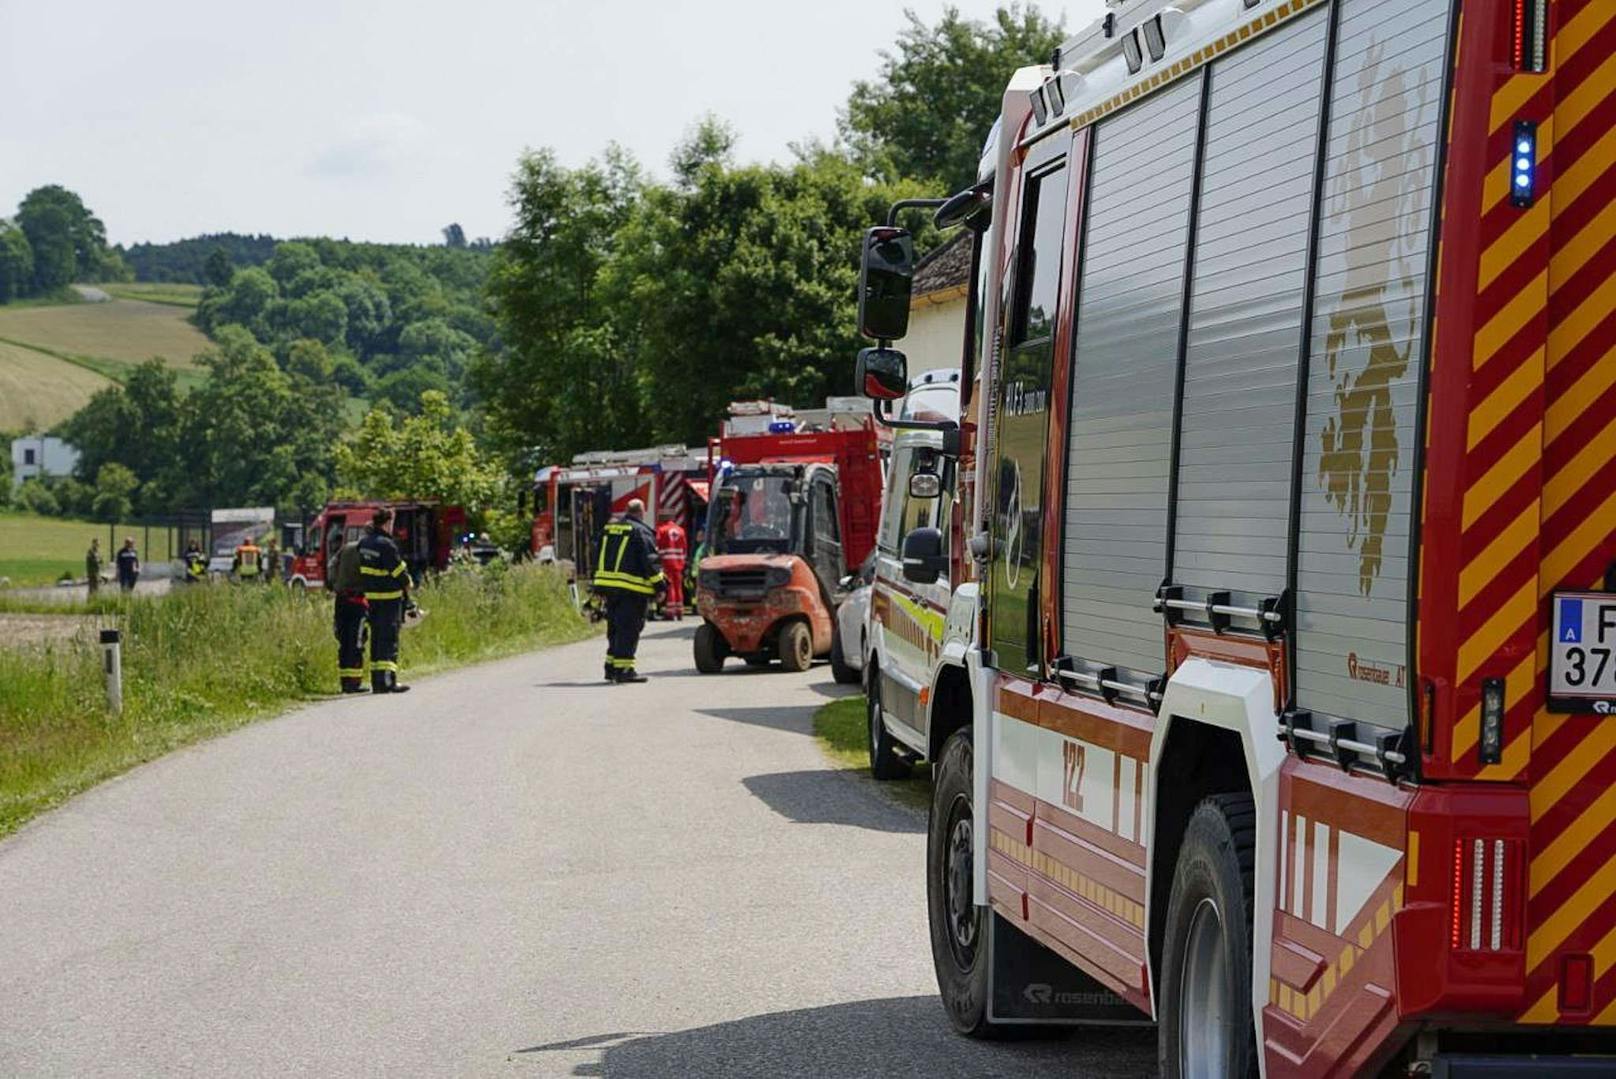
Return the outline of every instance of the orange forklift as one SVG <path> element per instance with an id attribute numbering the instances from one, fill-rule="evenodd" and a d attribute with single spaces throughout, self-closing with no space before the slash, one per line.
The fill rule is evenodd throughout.
<path id="1" fill-rule="evenodd" d="M 726 424 L 724 435 L 711 444 L 712 474 L 706 531 L 707 553 L 697 575 L 696 609 L 703 620 L 694 638 L 694 664 L 703 673 L 719 673 L 726 657 L 737 656 L 750 666 L 765 666 L 777 659 L 786 670 L 805 671 L 816 657 L 830 657 L 837 680 L 858 681 L 858 672 L 844 662 L 834 612 L 845 595 L 843 582 L 874 548 L 879 522 L 883 479 L 874 423 L 866 405 L 860 413 L 831 414 L 824 424 L 773 415 L 761 430 L 751 429 L 739 418 Z"/>

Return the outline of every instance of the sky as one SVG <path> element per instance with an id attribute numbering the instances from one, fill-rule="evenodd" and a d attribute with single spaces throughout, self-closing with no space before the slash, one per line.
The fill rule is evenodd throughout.
<path id="1" fill-rule="evenodd" d="M 252 5 L 210 0 L 0 0 L 0 213 L 7 217 L 28 189 L 57 182 L 81 194 L 116 243 L 158 242 L 218 231 L 346 237 L 389 242 L 438 243 L 442 226 L 458 221 L 470 237 L 503 235 L 509 220 L 504 197 L 515 162 L 525 148 L 553 147 L 566 165 L 581 165 L 615 140 L 660 175 L 671 150 L 699 117 L 712 112 L 737 127 L 741 160 L 787 160 L 789 143 L 834 137 L 837 112 L 855 79 L 873 77 L 909 6 L 928 24 L 940 17 L 943 0 L 820 0 L 798 5 L 771 0 L 289 0 Z M 1046 0 L 1041 9 L 1075 29 L 1100 15 L 1104 0 Z M 966 17 L 989 19 L 1001 0 L 954 0 Z"/>

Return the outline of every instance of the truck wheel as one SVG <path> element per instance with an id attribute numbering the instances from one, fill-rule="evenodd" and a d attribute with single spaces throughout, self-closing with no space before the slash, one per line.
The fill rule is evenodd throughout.
<path id="1" fill-rule="evenodd" d="M 830 663 L 834 681 L 839 684 L 846 684 L 851 685 L 860 683 L 860 672 L 849 665 L 846 660 L 841 634 L 839 629 L 833 629 L 832 649 L 830 655 Z"/>
<path id="2" fill-rule="evenodd" d="M 871 775 L 877 780 L 892 780 L 906 777 L 909 771 L 907 763 L 898 755 L 895 741 L 885 727 L 881 714 L 879 681 L 877 672 L 872 668 L 866 689 L 868 746 Z"/>
<path id="3" fill-rule="evenodd" d="M 780 632 L 777 645 L 779 659 L 784 669 L 795 672 L 801 672 L 809 669 L 813 656 L 812 636 L 807 625 L 800 621 L 793 621 L 783 626 Z"/>
<path id="4" fill-rule="evenodd" d="M 962 730 L 949 737 L 936 766 L 927 842 L 927 891 L 931 946 L 941 998 L 951 1023 L 959 1033 L 974 1037 L 987 1037 L 993 1032 L 987 1017 L 989 985 L 987 942 L 988 911 L 973 902 L 973 747 L 968 731 Z"/>
<path id="5" fill-rule="evenodd" d="M 1238 1077 L 1257 1076 L 1257 1051 L 1252 1011 L 1252 939 L 1255 809 L 1250 794 L 1220 794 L 1202 800 L 1190 818 L 1177 862 L 1165 922 L 1161 1019 L 1158 1036 L 1160 1073 L 1171 1078 L 1205 1074 Z"/>
<path id="6" fill-rule="evenodd" d="M 696 630 L 693 647 L 695 664 L 700 673 L 717 673 L 721 671 L 724 659 L 728 653 L 727 643 L 712 624 L 704 621 Z"/>

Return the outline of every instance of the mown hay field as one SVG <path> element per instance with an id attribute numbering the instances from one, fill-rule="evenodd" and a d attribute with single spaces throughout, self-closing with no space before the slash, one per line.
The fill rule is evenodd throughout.
<path id="1" fill-rule="evenodd" d="M 0 342 L 0 431 L 45 430 L 72 415 L 99 389 L 110 384 L 108 379 L 88 369 L 40 352 Z"/>
<path id="2" fill-rule="evenodd" d="M 187 321 L 188 309 L 171 304 L 117 299 L 103 303 L 83 303 L 30 307 L 0 307 L 0 340 L 49 352 L 131 366 L 157 356 L 180 368 L 192 368 L 194 357 L 210 348 L 207 338 Z"/>

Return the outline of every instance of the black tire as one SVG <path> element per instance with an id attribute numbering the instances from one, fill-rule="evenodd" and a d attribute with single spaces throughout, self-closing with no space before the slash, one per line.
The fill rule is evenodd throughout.
<path id="1" fill-rule="evenodd" d="M 833 629 L 832 649 L 830 655 L 830 663 L 834 681 L 839 684 L 855 685 L 860 682 L 860 671 L 847 664 L 839 626 Z"/>
<path id="2" fill-rule="evenodd" d="M 973 747 L 968 731 L 960 730 L 949 738 L 936 764 L 927 842 L 927 889 L 930 938 L 939 992 L 950 1022 L 957 1031 L 970 1037 L 988 1037 L 994 1032 L 987 1018 L 989 998 L 988 910 L 973 903 L 971 862 L 973 767 Z"/>
<path id="3" fill-rule="evenodd" d="M 867 744 L 872 777 L 882 781 L 904 778 L 910 773 L 909 765 L 898 753 L 896 742 L 882 721 L 880 711 L 880 690 L 877 670 L 872 666 L 866 687 Z"/>
<path id="4" fill-rule="evenodd" d="M 1184 1060 L 1194 1060 L 1199 1071 L 1212 1064 L 1216 1074 L 1241 1078 L 1258 1075 L 1258 1058 L 1252 1010 L 1252 941 L 1255 808 L 1250 794 L 1219 794 L 1202 799 L 1188 822 L 1175 870 L 1166 917 L 1163 950 L 1163 977 L 1158 1038 L 1160 1073 L 1168 1078 L 1182 1076 Z"/>
<path id="5" fill-rule="evenodd" d="M 721 672 L 724 659 L 728 653 L 728 647 L 722 636 L 710 622 L 705 621 L 696 630 L 693 646 L 695 664 L 699 672 L 708 674 Z"/>
<path id="6" fill-rule="evenodd" d="M 788 671 L 799 672 L 808 670 L 811 665 L 813 657 L 812 635 L 807 624 L 801 621 L 792 621 L 783 626 L 780 631 L 777 643 L 777 654 L 783 668 Z"/>

